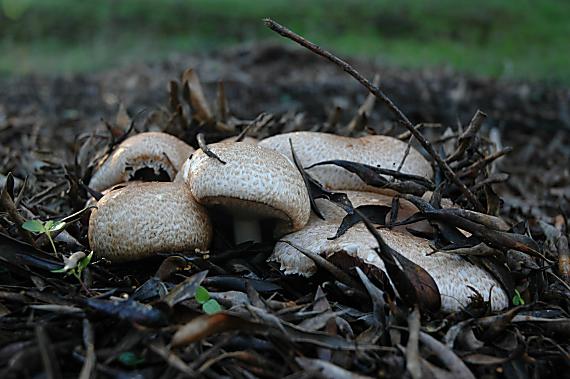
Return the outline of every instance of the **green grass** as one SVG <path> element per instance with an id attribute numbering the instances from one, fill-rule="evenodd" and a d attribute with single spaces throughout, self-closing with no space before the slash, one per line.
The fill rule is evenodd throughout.
<path id="1" fill-rule="evenodd" d="M 570 2 L 562 0 L 482 0 L 477 2 L 469 0 L 442 0 L 429 2 L 420 0 L 348 0 L 269 0 L 263 1 L 237 0 L 99 0 L 90 2 L 73 0 L 0 0 L 4 10 L 0 14 L 0 74 L 47 73 L 62 73 L 101 69 L 134 61 L 157 61 L 174 52 L 206 51 L 238 42 L 280 38 L 264 27 L 261 21 L 262 17 L 271 17 L 312 40 L 340 54 L 379 58 L 389 64 L 407 67 L 450 66 L 460 71 L 496 77 L 520 78 L 570 83 Z"/>

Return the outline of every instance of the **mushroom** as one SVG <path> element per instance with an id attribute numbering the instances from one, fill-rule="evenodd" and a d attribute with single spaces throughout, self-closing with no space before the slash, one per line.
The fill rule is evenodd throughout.
<path id="1" fill-rule="evenodd" d="M 274 151 L 249 143 L 231 143 L 225 142 L 208 145 L 210 151 L 224 162 L 209 156 L 199 149 L 185 165 L 184 179 L 198 202 L 208 207 L 219 206 L 230 212 L 234 218 L 234 233 L 236 243 L 252 240 L 261 241 L 259 219 L 277 219 L 277 230 L 283 233 L 299 230 L 304 227 L 310 217 L 310 205 L 309 196 L 302 177 L 297 168 L 282 155 Z"/>
<path id="2" fill-rule="evenodd" d="M 180 168 L 193 151 L 193 148 L 182 141 L 171 135 L 159 132 L 144 132 L 128 138 L 119 145 L 95 172 L 89 184 L 90 188 L 96 191 L 102 191 L 115 184 L 131 180 L 160 181 L 172 181 Z"/>
<path id="3" fill-rule="evenodd" d="M 302 131 L 282 134 L 273 136 L 260 141 L 259 145 L 279 152 L 292 160 L 291 150 L 289 140 L 291 140 L 300 163 L 304 167 L 328 160 L 346 160 L 393 170 L 397 169 L 408 147 L 406 143 L 392 137 L 380 135 L 370 135 L 360 138 L 344 137 L 326 133 Z M 385 193 L 394 193 L 385 190 L 367 185 L 355 174 L 334 165 L 315 166 L 309 170 L 310 174 L 328 189 L 341 190 L 352 190 Z M 429 162 L 414 148 L 410 148 L 409 153 L 401 169 L 402 173 L 422 176 L 429 179 L 433 177 L 433 171 Z"/>
<path id="4" fill-rule="evenodd" d="M 379 231 L 386 243 L 405 257 L 426 270 L 433 278 L 439 289 L 441 295 L 442 311 L 455 311 L 468 304 L 474 293 L 469 287 L 475 288 L 487 301 L 490 293 L 493 310 L 505 309 L 509 303 L 508 296 L 497 281 L 486 271 L 458 256 L 444 253 L 433 253 L 428 241 L 412 235 L 404 229 L 379 229 Z M 281 240 L 328 258 L 341 251 L 367 264 L 384 270 L 384 265 L 375 250 L 378 246 L 377 242 L 362 223 L 356 224 L 343 235 L 333 240 L 326 239 L 334 236 L 345 214 L 342 210 L 328 201 L 318 199 L 317 203 L 326 220 L 322 220 L 313 215 L 306 227 L 300 231 L 284 236 Z M 269 260 L 279 262 L 284 274 L 296 274 L 308 277 L 314 274 L 317 268 L 313 261 L 285 242 L 278 242 Z M 355 207 L 366 204 L 391 205 L 391 198 L 381 194 L 345 191 Z M 400 219 L 405 218 L 417 211 L 411 203 L 401 201 Z"/>
<path id="5" fill-rule="evenodd" d="M 204 250 L 208 248 L 212 237 L 212 228 L 206 210 L 194 200 L 187 186 L 183 183 L 157 182 L 135 183 L 105 194 L 97 203 L 97 209 L 93 211 L 90 217 L 88 235 L 90 247 L 99 256 L 107 258 L 114 262 L 129 261 L 151 256 L 157 253 L 181 253 L 197 249 Z"/>

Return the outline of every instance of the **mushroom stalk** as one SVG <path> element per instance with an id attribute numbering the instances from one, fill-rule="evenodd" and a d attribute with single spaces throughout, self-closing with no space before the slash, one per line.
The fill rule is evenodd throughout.
<path id="1" fill-rule="evenodd" d="M 234 239 L 236 244 L 239 244 L 250 241 L 257 242 L 261 242 L 262 238 L 261 233 L 261 229 L 258 220 L 251 218 L 238 216 L 234 216 Z"/>

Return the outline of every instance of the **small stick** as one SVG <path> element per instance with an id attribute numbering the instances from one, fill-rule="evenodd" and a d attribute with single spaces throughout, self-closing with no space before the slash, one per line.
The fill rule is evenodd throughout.
<path id="1" fill-rule="evenodd" d="M 420 131 L 418 131 L 407 117 L 381 89 L 365 78 L 347 62 L 339 58 L 274 21 L 268 18 L 263 20 L 266 26 L 272 30 L 285 37 L 292 40 L 316 54 L 325 58 L 341 68 L 364 86 L 373 94 L 382 101 L 397 118 L 419 142 L 423 147 L 433 158 L 440 167 L 447 179 L 454 183 L 477 210 L 483 211 L 484 208 L 471 191 L 467 187 L 455 174 L 448 164 L 439 156 L 433 147 Z M 479 117 L 487 117 L 483 112 L 477 111 L 482 115 Z"/>
<path id="2" fill-rule="evenodd" d="M 225 165 L 226 163 L 214 153 L 212 152 L 206 144 L 205 139 L 203 133 L 198 133 L 196 138 L 198 142 L 199 146 L 202 150 L 208 157 L 217 159 L 220 162 Z"/>

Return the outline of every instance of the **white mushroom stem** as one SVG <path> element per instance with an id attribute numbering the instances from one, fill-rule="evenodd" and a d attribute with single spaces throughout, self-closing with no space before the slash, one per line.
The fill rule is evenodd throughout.
<path id="1" fill-rule="evenodd" d="M 256 218 L 235 216 L 234 217 L 234 239 L 236 244 L 240 244 L 249 241 L 258 242 L 262 242 L 261 230 L 259 222 Z"/>

